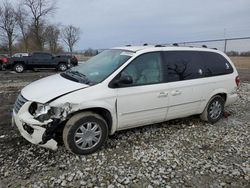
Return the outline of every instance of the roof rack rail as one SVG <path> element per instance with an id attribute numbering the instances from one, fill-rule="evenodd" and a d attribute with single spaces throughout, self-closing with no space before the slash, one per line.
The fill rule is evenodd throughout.
<path id="1" fill-rule="evenodd" d="M 213 48 L 211 49 L 218 50 L 217 48 Z"/>
<path id="2" fill-rule="evenodd" d="M 202 45 L 203 48 L 207 48 L 207 45 Z"/>
<path id="3" fill-rule="evenodd" d="M 179 46 L 178 43 L 174 43 L 171 45 L 175 46 Z"/>
<path id="4" fill-rule="evenodd" d="M 155 45 L 155 47 L 166 47 L 166 46 L 158 44 L 159 45 Z"/>

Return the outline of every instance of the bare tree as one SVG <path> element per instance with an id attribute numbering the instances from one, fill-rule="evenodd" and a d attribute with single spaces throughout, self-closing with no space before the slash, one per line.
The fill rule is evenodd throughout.
<path id="1" fill-rule="evenodd" d="M 14 31 L 15 33 L 16 22 L 15 11 L 13 7 L 9 2 L 5 1 L 3 4 L 3 7 L 0 7 L 0 28 L 3 32 L 3 36 L 5 41 L 7 37 L 8 49 L 10 55 L 12 54 L 13 44 L 14 41 L 16 37 Z"/>
<path id="2" fill-rule="evenodd" d="M 80 28 L 75 27 L 71 25 L 67 25 L 69 26 L 65 26 L 62 30 L 62 38 L 64 42 L 65 42 L 69 49 L 71 53 L 73 52 L 73 48 L 75 45 L 80 39 Z"/>
<path id="3" fill-rule="evenodd" d="M 44 46 L 44 42 L 43 33 L 44 26 L 43 21 L 44 23 L 44 18 L 50 14 L 54 13 L 55 9 L 55 0 L 23 0 L 25 6 L 26 6 L 30 9 L 32 16 L 32 22 L 34 37 L 36 45 L 38 50 L 43 50 Z"/>
<path id="4" fill-rule="evenodd" d="M 19 27 L 22 37 L 22 41 L 23 41 L 26 52 L 28 51 L 29 44 L 28 43 L 28 39 L 30 31 L 30 24 L 29 15 L 25 8 L 21 5 L 19 5 L 16 11 L 16 17 L 17 23 Z"/>
<path id="5" fill-rule="evenodd" d="M 60 31 L 58 27 L 54 25 L 50 25 L 46 27 L 45 34 L 46 41 L 48 44 L 49 48 L 52 53 L 57 53 L 59 45 L 58 44 L 60 33 Z"/>

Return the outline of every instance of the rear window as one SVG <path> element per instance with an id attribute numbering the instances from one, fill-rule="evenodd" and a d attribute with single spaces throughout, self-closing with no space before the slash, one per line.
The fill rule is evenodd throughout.
<path id="1" fill-rule="evenodd" d="M 233 69 L 230 63 L 221 55 L 217 53 L 209 52 L 199 52 L 202 58 L 204 66 L 204 75 L 207 76 L 216 76 L 220 75 L 229 74 L 233 72 Z"/>

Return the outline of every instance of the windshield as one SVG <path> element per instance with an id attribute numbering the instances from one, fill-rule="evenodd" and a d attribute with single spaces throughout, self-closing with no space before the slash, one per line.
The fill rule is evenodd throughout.
<path id="1" fill-rule="evenodd" d="M 72 68 L 64 73 L 62 73 L 62 76 L 66 77 L 67 75 L 67 79 L 70 76 L 74 78 L 74 80 L 78 79 L 78 82 L 80 82 L 88 84 L 95 84 L 100 82 L 107 78 L 112 73 L 129 59 L 130 59 L 133 54 L 132 52 L 121 50 L 114 49 L 110 50 L 106 50 L 90 59 L 86 62 L 78 66 Z"/>

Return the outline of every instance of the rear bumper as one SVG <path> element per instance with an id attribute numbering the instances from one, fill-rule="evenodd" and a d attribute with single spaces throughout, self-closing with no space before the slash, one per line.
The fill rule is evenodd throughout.
<path id="1" fill-rule="evenodd" d="M 19 111 L 17 115 L 13 109 L 12 120 L 13 124 L 17 127 L 21 135 L 28 141 L 34 144 L 36 144 L 42 147 L 48 148 L 54 150 L 58 149 L 57 148 L 57 142 L 53 139 L 48 140 L 44 145 L 43 140 L 43 136 L 46 130 L 45 128 L 41 126 L 42 124 L 38 121 L 33 118 L 34 117 L 30 115 L 28 111 L 24 110 L 27 108 L 27 103 L 23 105 L 23 106 Z M 28 127 L 31 130 L 33 131 L 28 131 L 27 128 Z M 48 123 L 47 121 L 45 124 Z"/>

